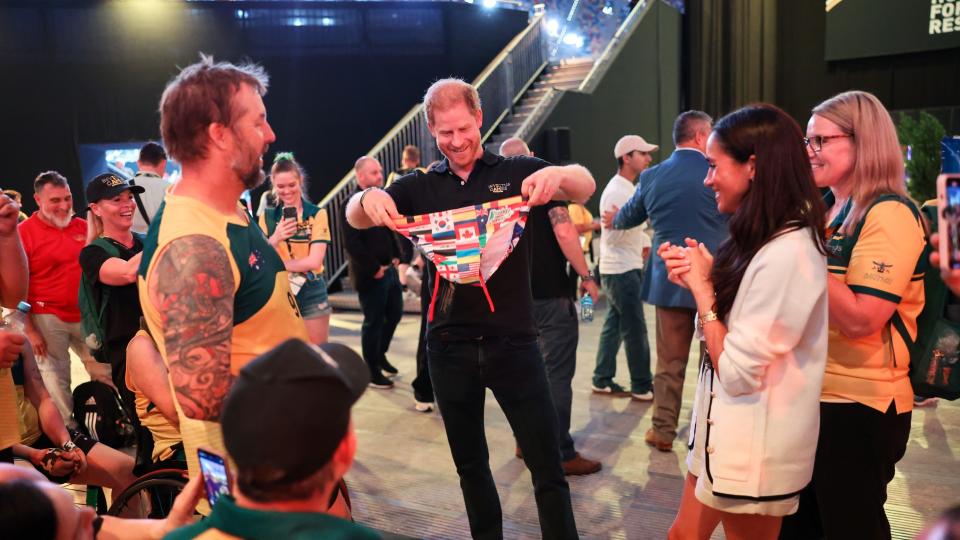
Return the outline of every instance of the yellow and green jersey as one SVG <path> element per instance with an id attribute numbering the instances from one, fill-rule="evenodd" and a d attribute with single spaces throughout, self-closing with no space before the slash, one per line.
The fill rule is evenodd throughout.
<path id="1" fill-rule="evenodd" d="M 179 429 L 168 420 L 155 405 L 134 383 L 128 367 L 125 374 L 125 384 L 134 395 L 136 412 L 141 425 L 149 430 L 152 436 L 154 443 L 152 458 L 154 462 L 169 460 L 175 453 L 174 447 L 181 442 L 181 435 Z M 151 338 L 145 330 L 139 330 L 135 337 L 141 336 Z"/>
<path id="2" fill-rule="evenodd" d="M 897 304 L 894 315 L 902 324 L 886 324 L 879 331 L 867 336 L 852 338 L 845 335 L 834 325 L 829 326 L 828 357 L 822 392 L 823 401 L 855 401 L 884 413 L 894 401 L 898 413 L 911 411 L 913 403 L 913 393 L 909 377 L 910 351 L 906 340 L 915 341 L 917 333 L 917 319 L 924 306 L 924 274 L 925 262 L 920 258 L 926 242 L 924 231 L 914 211 L 901 198 L 885 197 L 870 208 L 858 233 L 840 233 L 840 227 L 850 210 L 850 202 L 828 227 L 828 271 L 842 280 L 854 293 L 874 296 Z"/>
<path id="3" fill-rule="evenodd" d="M 252 218 L 238 204 L 238 212 L 225 215 L 195 199 L 168 192 L 150 227 L 145 243 L 139 273 L 139 294 L 144 317 L 165 363 L 170 366 L 164 338 L 164 315 L 151 300 L 146 287 L 156 272 L 158 256 L 171 242 L 181 237 L 200 235 L 214 239 L 223 246 L 233 274 L 234 292 L 230 369 L 235 376 L 251 360 L 289 338 L 309 339 L 290 288 L 283 262 Z M 202 446 L 227 457 L 218 422 L 188 419 L 175 398 L 180 421 L 180 427 L 191 475 L 199 473 L 196 452 L 198 447 Z"/>
<path id="4" fill-rule="evenodd" d="M 302 204 L 302 214 L 298 220 L 296 233 L 290 238 L 277 246 L 277 250 L 284 262 L 303 258 L 309 255 L 310 248 L 317 243 L 331 243 L 331 237 L 328 214 L 325 210 L 303 199 Z M 272 235 L 278 224 L 283 219 L 282 214 L 283 205 L 275 207 L 269 207 L 260 215 L 259 222 L 261 228 L 268 237 Z M 323 264 L 312 271 L 319 276 L 323 271 Z"/>

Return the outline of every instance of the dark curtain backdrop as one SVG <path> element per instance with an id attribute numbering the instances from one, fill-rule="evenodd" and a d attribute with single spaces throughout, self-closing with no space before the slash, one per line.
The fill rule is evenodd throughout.
<path id="1" fill-rule="evenodd" d="M 688 92 L 688 103 L 691 108 L 700 109 L 716 117 L 748 103 L 762 101 L 774 101 L 776 94 L 776 71 L 775 67 L 777 46 L 776 34 L 778 2 L 767 0 L 688 0 L 685 24 Z"/>
<path id="2" fill-rule="evenodd" d="M 6 1 L 0 8 L 0 72 L 6 75 L 0 87 L 0 187 L 17 189 L 24 193 L 26 210 L 33 210 L 32 181 L 39 171 L 53 169 L 64 173 L 71 182 L 78 208 L 83 202 L 77 145 L 159 139 L 158 101 L 165 85 L 182 67 L 197 61 L 199 50 L 233 62 L 248 59 L 264 65 L 272 80 L 265 101 L 270 122 L 278 137 L 267 156 L 268 165 L 276 151 L 294 151 L 311 178 L 310 196 L 318 201 L 419 99 L 434 79 L 455 75 L 471 81 L 527 23 L 523 12 L 444 2 L 98 2 L 38 1 Z M 383 164 L 388 171 L 400 164 Z"/>
<path id="3" fill-rule="evenodd" d="M 873 92 L 897 116 L 896 112 L 926 110 L 938 117 L 952 135 L 960 132 L 960 49 L 952 49 L 829 62 L 825 60 L 825 14 L 823 0 L 688 0 L 684 24 L 684 58 L 685 102 L 688 108 L 699 108 L 717 117 L 753 101 L 768 101 L 780 106 L 805 126 L 811 109 L 820 102 L 842 91 L 858 89 Z"/>

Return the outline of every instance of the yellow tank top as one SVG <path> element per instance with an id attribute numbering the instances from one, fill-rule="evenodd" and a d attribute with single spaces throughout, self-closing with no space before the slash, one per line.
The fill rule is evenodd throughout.
<path id="1" fill-rule="evenodd" d="M 18 412 L 17 393 L 14 383 L 13 377 L 10 369 L 2 369 L 0 372 L 0 449 L 6 449 L 20 442 L 20 425 Z"/>
<path id="2" fill-rule="evenodd" d="M 125 384 L 135 397 L 135 405 L 136 413 L 142 426 L 147 428 L 151 433 L 154 443 L 152 458 L 154 462 L 163 461 L 171 458 L 175 454 L 173 447 L 182 441 L 180 431 L 174 426 L 134 383 L 130 375 L 129 363 L 125 376 Z M 145 330 L 139 330 L 135 336 L 150 337 Z"/>
<path id="3" fill-rule="evenodd" d="M 246 220 L 237 213 L 225 215 L 197 200 L 168 192 L 164 202 L 158 210 L 146 239 L 138 278 L 139 294 L 145 320 L 165 362 L 169 366 L 161 314 L 149 298 L 146 287 L 155 269 L 158 254 L 173 240 L 187 235 L 203 235 L 215 239 L 225 248 L 234 279 L 234 307 L 231 349 L 231 372 L 235 375 L 251 360 L 289 338 L 299 338 L 308 342 L 306 329 L 297 309 L 295 299 L 290 292 L 288 278 L 282 261 L 254 220 L 246 213 Z M 222 439 L 219 423 L 187 418 L 175 398 L 190 476 L 199 474 L 197 449 L 202 446 L 228 458 Z M 198 508 L 202 513 L 209 513 L 204 501 Z"/>

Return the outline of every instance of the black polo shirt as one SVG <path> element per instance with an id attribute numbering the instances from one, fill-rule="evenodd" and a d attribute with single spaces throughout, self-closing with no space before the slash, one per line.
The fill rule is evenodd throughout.
<path id="1" fill-rule="evenodd" d="M 549 215 L 550 210 L 554 208 L 566 208 L 566 203 L 559 201 L 552 201 L 544 205 L 533 209 L 530 214 L 527 225 L 527 230 L 531 240 L 533 263 L 531 270 L 532 290 L 533 299 L 542 300 L 560 298 L 575 298 L 576 290 L 567 271 L 567 260 L 557 240 Z"/>
<path id="2" fill-rule="evenodd" d="M 441 278 L 438 292 L 435 300 L 434 317 L 428 328 L 428 336 L 441 339 L 470 339 L 486 336 L 536 336 L 536 331 L 532 313 L 532 301 L 529 270 L 531 257 L 529 235 L 525 233 L 514 249 L 486 284 L 495 309 L 492 313 L 480 286 L 456 284 Z M 532 173 L 550 165 L 543 160 L 529 157 L 513 157 L 507 158 L 485 151 L 465 181 L 451 171 L 446 158 L 426 172 L 416 171 L 393 182 L 385 190 L 393 197 L 400 215 L 415 215 L 448 210 L 520 195 L 522 181 Z M 434 283 L 424 283 L 429 295 L 433 293 Z"/>

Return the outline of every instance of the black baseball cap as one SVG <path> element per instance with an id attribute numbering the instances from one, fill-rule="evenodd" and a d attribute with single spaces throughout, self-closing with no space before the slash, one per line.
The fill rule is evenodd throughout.
<path id="1" fill-rule="evenodd" d="M 131 185 L 128 180 L 121 177 L 113 173 L 105 173 L 97 176 L 90 181 L 86 188 L 86 198 L 88 204 L 95 203 L 103 199 L 112 198 L 127 190 L 138 195 L 146 190 L 141 186 Z"/>
<path id="2" fill-rule="evenodd" d="M 303 479 L 319 470 L 329 462 L 348 430 L 351 408 L 365 390 L 370 380 L 369 370 L 360 356 L 350 348 L 342 344 L 328 343 L 318 347 L 297 339 L 289 339 L 255 359 L 242 368 L 226 398 L 221 417 L 223 439 L 228 453 L 239 468 L 268 465 L 284 472 L 283 478 L 291 480 Z"/>

